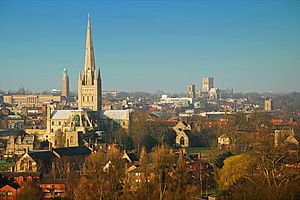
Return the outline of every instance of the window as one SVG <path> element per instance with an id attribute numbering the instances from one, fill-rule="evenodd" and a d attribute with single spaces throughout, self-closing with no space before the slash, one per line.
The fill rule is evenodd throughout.
<path id="1" fill-rule="evenodd" d="M 54 125 L 54 121 L 52 121 L 52 125 Z"/>
<path id="2" fill-rule="evenodd" d="M 92 95 L 91 100 L 93 103 L 93 97 Z"/>
<path id="3" fill-rule="evenodd" d="M 74 140 L 72 135 L 70 138 L 70 143 L 71 145 L 74 141 L 72 140 Z"/>
<path id="4" fill-rule="evenodd" d="M 84 95 L 82 98 L 83 103 L 85 100 Z"/>
<path id="5" fill-rule="evenodd" d="M 184 145 L 184 137 L 181 137 L 180 140 L 180 145 Z"/>
<path id="6" fill-rule="evenodd" d="M 61 125 L 61 122 L 59 120 L 58 125 Z"/>
<path id="7" fill-rule="evenodd" d="M 87 96 L 87 102 L 89 102 L 89 96 Z"/>
<path id="8" fill-rule="evenodd" d="M 29 161 L 29 166 L 28 168 L 31 172 L 32 168 L 32 161 Z"/>

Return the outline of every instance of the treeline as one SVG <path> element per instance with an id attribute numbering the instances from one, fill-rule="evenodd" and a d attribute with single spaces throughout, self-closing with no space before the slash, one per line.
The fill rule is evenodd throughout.
<path id="1" fill-rule="evenodd" d="M 189 168 L 181 152 L 176 158 L 171 149 L 164 145 L 154 148 L 149 157 L 144 148 L 142 149 L 138 167 L 132 170 L 133 165 L 129 165 L 120 158 L 119 150 L 113 151 L 107 154 L 100 152 L 91 155 L 86 161 L 84 172 L 78 183 L 74 185 L 73 190 L 68 192 L 69 198 L 77 200 L 103 199 L 112 200 L 122 199 L 126 200 L 143 199 L 178 200 L 191 199 L 192 197 L 197 195 L 197 188 L 192 183 L 191 177 L 189 174 Z"/>

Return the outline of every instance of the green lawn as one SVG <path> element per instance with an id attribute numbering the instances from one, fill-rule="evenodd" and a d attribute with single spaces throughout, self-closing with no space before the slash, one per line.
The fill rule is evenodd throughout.
<path id="1" fill-rule="evenodd" d="M 211 148 L 195 147 L 189 147 L 191 148 L 187 148 L 188 153 L 191 154 L 196 154 L 201 153 L 202 158 L 206 158 L 210 156 L 210 154 Z"/>

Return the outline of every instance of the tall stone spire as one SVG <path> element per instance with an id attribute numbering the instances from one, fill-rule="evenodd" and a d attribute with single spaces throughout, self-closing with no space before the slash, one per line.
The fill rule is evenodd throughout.
<path id="1" fill-rule="evenodd" d="M 90 16 L 88 15 L 87 35 L 86 38 L 86 49 L 85 56 L 84 71 L 79 73 L 78 84 L 78 108 L 81 109 L 86 109 L 100 113 L 99 112 L 101 111 L 102 107 L 102 87 L 100 74 L 100 69 L 96 69 L 95 64 L 94 52 L 92 39 L 91 28 Z"/>
<path id="2" fill-rule="evenodd" d="M 88 13 L 88 24 L 87 28 L 86 45 L 85 61 L 85 65 L 84 67 L 86 73 L 90 69 L 92 73 L 95 69 L 95 65 L 94 52 L 92 39 L 91 26 L 90 20 L 90 16 Z"/>

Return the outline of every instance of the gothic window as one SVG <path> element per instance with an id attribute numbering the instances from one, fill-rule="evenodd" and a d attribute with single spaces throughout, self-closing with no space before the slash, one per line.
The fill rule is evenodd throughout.
<path id="1" fill-rule="evenodd" d="M 29 166 L 28 168 L 31 172 L 32 168 L 32 161 L 29 161 Z"/>
<path id="2" fill-rule="evenodd" d="M 89 96 L 87 96 L 87 102 L 89 102 Z"/>
<path id="3" fill-rule="evenodd" d="M 92 95 L 91 100 L 93 103 L 93 97 Z"/>
<path id="4" fill-rule="evenodd" d="M 184 145 L 184 138 L 183 135 L 180 139 L 180 145 Z"/>
<path id="5" fill-rule="evenodd" d="M 82 98 L 83 103 L 85 100 L 84 95 Z"/>

